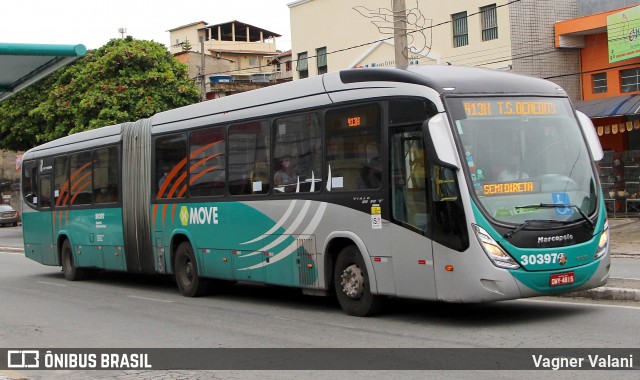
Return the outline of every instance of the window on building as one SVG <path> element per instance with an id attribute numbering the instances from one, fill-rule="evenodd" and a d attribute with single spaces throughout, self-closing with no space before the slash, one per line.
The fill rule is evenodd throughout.
<path id="1" fill-rule="evenodd" d="M 307 52 L 303 52 L 298 54 L 297 65 L 297 69 L 299 76 L 300 79 L 307 78 L 308 76 L 308 56 Z"/>
<path id="2" fill-rule="evenodd" d="M 598 73 L 592 75 L 592 85 L 593 93 L 606 93 L 607 91 L 607 74 L 605 73 Z"/>
<path id="3" fill-rule="evenodd" d="M 453 27 L 453 41 L 454 47 L 459 47 L 463 46 L 468 45 L 468 35 L 467 16 L 467 12 L 461 12 L 452 15 Z"/>
<path id="4" fill-rule="evenodd" d="M 257 57 L 249 57 L 249 65 L 254 67 L 259 65 L 259 62 Z"/>
<path id="5" fill-rule="evenodd" d="M 497 11 L 496 4 L 493 4 L 480 8 L 482 23 L 482 40 L 485 41 L 493 40 L 498 38 Z"/>
<path id="6" fill-rule="evenodd" d="M 285 62 L 285 70 L 288 72 L 292 71 L 292 61 L 290 60 Z"/>
<path id="7" fill-rule="evenodd" d="M 632 68 L 634 69 L 622 70 L 620 71 L 621 79 L 621 92 L 625 93 L 632 92 L 640 91 L 640 68 Z"/>
<path id="8" fill-rule="evenodd" d="M 327 67 L 327 56 L 326 47 L 321 47 L 323 48 L 316 49 L 317 71 L 319 75 L 324 74 L 328 72 Z"/>

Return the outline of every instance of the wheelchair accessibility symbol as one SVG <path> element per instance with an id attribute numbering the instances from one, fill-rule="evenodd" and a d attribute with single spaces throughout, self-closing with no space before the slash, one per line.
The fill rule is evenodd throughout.
<path id="1" fill-rule="evenodd" d="M 568 216 L 572 215 L 572 210 L 570 206 L 570 201 L 568 193 L 552 193 L 553 201 L 554 204 L 562 205 L 565 207 L 558 207 L 554 210 L 556 210 L 556 215 L 561 216 Z"/>

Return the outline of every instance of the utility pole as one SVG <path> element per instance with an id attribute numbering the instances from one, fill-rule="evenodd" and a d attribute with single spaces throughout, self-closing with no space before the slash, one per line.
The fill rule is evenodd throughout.
<path id="1" fill-rule="evenodd" d="M 407 33 L 405 0 L 393 0 L 393 4 L 394 32 L 395 62 L 396 68 L 404 69 L 408 68 L 408 52 Z"/>
<path id="2" fill-rule="evenodd" d="M 200 79 L 201 91 L 201 101 L 207 101 L 206 95 L 205 66 L 205 34 L 204 30 L 199 30 L 198 33 L 199 34 L 200 50 L 201 62 L 198 75 Z"/>

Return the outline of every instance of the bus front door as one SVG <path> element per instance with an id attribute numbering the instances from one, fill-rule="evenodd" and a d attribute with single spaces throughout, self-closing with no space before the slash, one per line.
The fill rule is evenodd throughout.
<path id="1" fill-rule="evenodd" d="M 424 149 L 421 126 L 392 128 L 390 139 L 391 148 L 390 153 L 391 175 L 390 182 L 392 205 L 392 217 L 399 230 L 394 233 L 394 240 L 399 244 L 393 244 L 394 276 L 396 280 L 396 291 L 398 296 L 423 299 L 436 299 L 436 293 L 432 241 L 427 238 L 428 226 L 431 214 L 429 198 L 430 187 L 427 180 L 428 164 Z"/>

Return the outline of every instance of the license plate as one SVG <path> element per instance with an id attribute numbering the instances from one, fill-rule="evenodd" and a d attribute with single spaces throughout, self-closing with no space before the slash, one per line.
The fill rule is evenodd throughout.
<path id="1" fill-rule="evenodd" d="M 574 283 L 574 272 L 568 272 L 564 273 L 554 274 L 550 275 L 550 286 L 554 286 L 569 285 Z"/>

